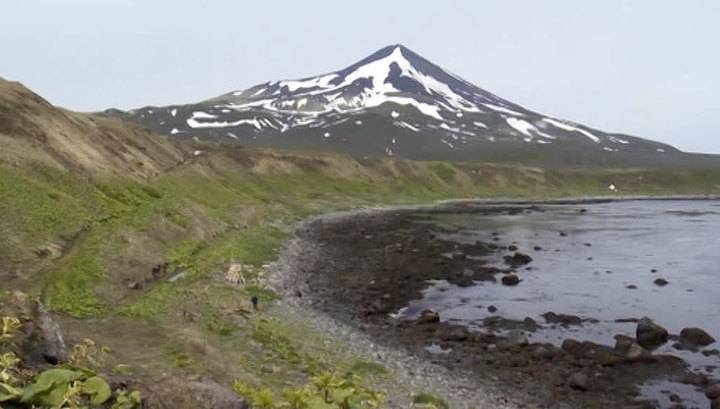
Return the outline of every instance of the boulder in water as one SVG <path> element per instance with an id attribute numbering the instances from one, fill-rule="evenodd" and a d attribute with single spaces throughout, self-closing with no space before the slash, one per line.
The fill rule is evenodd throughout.
<path id="1" fill-rule="evenodd" d="M 649 355 L 648 351 L 638 344 L 633 338 L 622 335 L 615 336 L 616 342 L 614 349 L 618 352 L 622 353 L 627 359 L 633 360 Z"/>
<path id="2" fill-rule="evenodd" d="M 680 334 L 680 341 L 683 343 L 698 346 L 707 346 L 717 341 L 705 331 L 699 328 L 684 328 Z"/>
<path id="3" fill-rule="evenodd" d="M 510 273 L 512 274 L 507 274 L 502 277 L 501 281 L 503 285 L 510 286 L 514 286 L 519 285 L 520 281 L 519 277 L 515 274 Z"/>
<path id="4" fill-rule="evenodd" d="M 636 339 L 638 344 L 646 348 L 653 348 L 663 344 L 668 341 L 669 334 L 667 330 L 653 321 L 649 317 L 644 317 L 639 320 L 636 330 Z"/>
<path id="5" fill-rule="evenodd" d="M 515 267 L 520 266 L 526 265 L 532 262 L 534 260 L 528 255 L 520 252 L 516 252 L 511 256 L 504 256 L 504 259 L 507 264 Z"/>
<path id="6" fill-rule="evenodd" d="M 440 321 L 440 318 L 438 313 L 430 310 L 425 310 L 421 312 L 420 317 L 415 321 L 419 324 L 427 324 L 436 323 Z"/>
<path id="7" fill-rule="evenodd" d="M 557 314 L 553 312 L 548 312 L 542 315 L 546 322 L 552 324 L 559 324 L 565 327 L 575 325 L 582 325 L 582 319 L 578 316 L 562 314 Z"/>
<path id="8" fill-rule="evenodd" d="M 714 384 L 716 385 L 712 385 L 705 389 L 705 394 L 707 398 L 711 400 L 720 399 L 720 384 Z"/>

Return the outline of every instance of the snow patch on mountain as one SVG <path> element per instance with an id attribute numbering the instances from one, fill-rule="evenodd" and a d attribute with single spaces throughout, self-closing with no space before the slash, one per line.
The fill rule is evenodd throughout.
<path id="1" fill-rule="evenodd" d="M 197 112 L 193 112 L 192 117 L 194 119 L 216 119 L 217 117 L 217 115 L 209 114 L 204 112 L 198 111 Z"/>
<path id="2" fill-rule="evenodd" d="M 582 134 L 586 136 L 596 143 L 600 143 L 600 138 L 589 132 L 585 130 L 578 127 L 574 126 L 569 123 L 554 119 L 548 118 L 544 118 L 543 121 L 563 130 L 573 132 L 577 132 Z"/>
<path id="3" fill-rule="evenodd" d="M 532 140 L 535 135 L 543 137 L 549 139 L 556 139 L 556 137 L 552 135 L 542 132 L 536 127 L 531 123 L 521 119 L 508 117 L 505 119 L 508 125 L 519 132 Z"/>
<path id="4" fill-rule="evenodd" d="M 394 124 L 399 127 L 403 128 L 408 129 L 414 132 L 418 132 L 421 130 L 420 129 L 404 121 L 395 121 Z"/>
<path id="5" fill-rule="evenodd" d="M 504 107 L 491 104 L 487 103 L 484 103 L 483 106 L 484 106 L 498 112 L 516 116 L 523 116 L 525 115 L 521 113 Z"/>
<path id="6" fill-rule="evenodd" d="M 242 125 L 250 125 L 254 127 L 259 130 L 262 130 L 262 124 L 256 118 L 250 119 L 243 119 L 231 122 L 223 121 L 200 122 L 196 118 L 192 117 L 187 120 L 187 123 L 190 128 L 217 128 L 236 127 Z"/>

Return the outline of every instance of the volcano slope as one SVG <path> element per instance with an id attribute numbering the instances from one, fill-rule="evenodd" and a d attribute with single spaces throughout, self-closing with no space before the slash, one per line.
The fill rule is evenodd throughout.
<path id="1" fill-rule="evenodd" d="M 686 153 L 666 144 L 634 136 L 606 131 L 536 112 L 492 93 L 453 74 L 402 45 L 397 44 L 385 47 L 347 67 L 330 73 L 295 80 L 271 81 L 242 90 L 236 90 L 201 102 L 163 106 L 148 106 L 127 111 L 109 109 L 102 114 L 130 120 L 177 139 L 211 140 L 228 144 L 300 150 L 346 153 L 358 157 L 391 157 L 404 159 L 506 163 L 537 166 L 642 167 L 719 167 L 719 156 Z"/>

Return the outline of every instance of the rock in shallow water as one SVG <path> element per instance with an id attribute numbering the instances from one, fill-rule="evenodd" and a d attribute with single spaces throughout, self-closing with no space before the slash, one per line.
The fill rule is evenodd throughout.
<path id="1" fill-rule="evenodd" d="M 615 336 L 616 342 L 614 349 L 619 352 L 623 354 L 627 359 L 634 360 L 650 354 L 633 339 L 629 337 L 621 335 Z"/>
<path id="2" fill-rule="evenodd" d="M 665 343 L 668 341 L 669 334 L 667 330 L 653 321 L 649 317 L 644 317 L 639 320 L 636 331 L 636 337 L 638 344 L 646 348 L 651 348 L 656 347 Z"/>
<path id="3" fill-rule="evenodd" d="M 504 256 L 504 259 L 507 264 L 513 266 L 519 266 L 526 265 L 532 262 L 534 260 L 528 255 L 520 252 L 516 252 L 511 256 Z"/>
<path id="4" fill-rule="evenodd" d="M 564 326 L 578 325 L 582 325 L 582 319 L 577 316 L 561 314 L 557 314 L 553 312 L 548 312 L 542 315 L 546 322 L 552 324 L 560 324 Z"/>
<path id="5" fill-rule="evenodd" d="M 442 333 L 439 337 L 444 341 L 455 341 L 459 342 L 464 341 L 468 339 L 470 335 L 468 330 L 464 327 L 455 327 L 451 329 Z"/>
<path id="6" fill-rule="evenodd" d="M 716 384 L 709 387 L 705 390 L 705 394 L 707 398 L 711 400 L 720 399 L 720 384 Z"/>
<path id="7" fill-rule="evenodd" d="M 520 281 L 519 277 L 515 274 L 510 274 L 504 275 L 501 280 L 502 284 L 508 286 L 514 286 L 519 285 Z"/>
<path id="8" fill-rule="evenodd" d="M 680 336 L 680 340 L 681 342 L 693 345 L 702 346 L 710 345 L 716 341 L 714 338 L 705 331 L 699 328 L 686 328 L 681 331 Z"/>
<path id="9" fill-rule="evenodd" d="M 423 310 L 416 322 L 419 324 L 427 324 L 436 323 L 440 321 L 440 318 L 438 313 L 430 310 Z"/>

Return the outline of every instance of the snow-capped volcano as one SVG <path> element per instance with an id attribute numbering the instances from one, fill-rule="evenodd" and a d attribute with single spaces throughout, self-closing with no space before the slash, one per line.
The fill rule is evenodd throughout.
<path id="1" fill-rule="evenodd" d="M 481 113 L 486 109 L 518 115 L 523 109 L 446 72 L 403 46 L 397 45 L 384 48 L 362 61 L 341 71 L 307 79 L 266 83 L 244 91 L 234 92 L 218 99 L 230 103 L 234 109 L 261 108 L 285 113 L 308 114 L 320 114 L 332 112 L 354 112 L 377 107 L 387 103 L 416 108 L 418 112 L 438 120 L 444 120 L 443 114 L 453 117 L 463 113 Z"/>
<path id="2" fill-rule="evenodd" d="M 668 146 L 629 136 L 608 134 L 568 121 L 542 115 L 499 97 L 441 68 L 400 44 L 384 48 L 344 69 L 315 77 L 264 83 L 245 90 L 236 91 L 196 104 L 165 107 L 148 107 L 123 113 L 113 110 L 106 113 L 138 121 L 155 130 L 177 136 L 241 142 L 248 145 L 342 151 L 353 154 L 399 156 L 408 158 L 477 160 L 498 159 L 497 155 L 521 157 L 542 155 L 559 157 L 575 151 L 571 161 L 584 157 L 611 163 L 615 161 L 612 157 L 642 154 L 645 159 L 654 160 L 677 150 Z"/>

